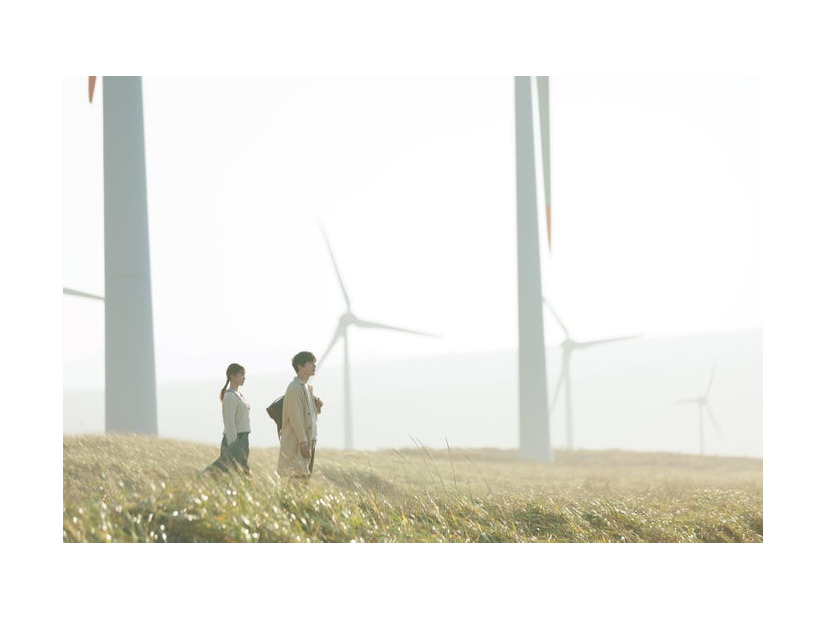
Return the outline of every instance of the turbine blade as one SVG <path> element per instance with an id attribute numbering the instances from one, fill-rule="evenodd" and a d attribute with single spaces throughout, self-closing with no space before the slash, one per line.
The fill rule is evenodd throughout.
<path id="1" fill-rule="evenodd" d="M 89 86 L 88 90 L 89 98 L 89 102 L 92 103 L 96 80 L 96 76 L 90 76 L 89 79 Z"/>
<path id="2" fill-rule="evenodd" d="M 543 301 L 548 308 L 563 331 L 567 339 L 569 337 L 569 333 L 566 327 L 557 314 L 554 309 L 548 301 L 543 296 Z"/>
<path id="3" fill-rule="evenodd" d="M 604 339 L 589 341 L 581 342 L 577 342 L 574 344 L 578 347 L 588 347 L 596 345 L 620 341 L 625 340 L 634 339 L 640 337 L 637 335 L 629 336 L 619 337 Z"/>
<path id="4" fill-rule="evenodd" d="M 550 164 L 550 131 L 549 114 L 550 110 L 549 91 L 549 76 L 537 76 L 537 88 L 539 115 L 540 135 L 541 139 L 545 206 L 548 249 L 551 250 L 551 187 Z"/>
<path id="5" fill-rule="evenodd" d="M 368 328 L 373 328 L 386 329 L 396 331 L 431 337 L 437 338 L 442 337 L 437 335 L 419 331 L 398 327 L 380 323 L 361 320 L 362 319 L 354 318 L 353 324 L 359 327 Z"/>
<path id="6" fill-rule="evenodd" d="M 715 427 L 720 437 L 724 439 L 724 434 L 723 436 L 722 430 L 716 418 L 713 414 L 709 406 L 706 404 L 706 410 L 708 415 Z"/>
<path id="7" fill-rule="evenodd" d="M 351 307 L 349 297 L 346 290 L 329 241 L 323 226 L 320 226 L 330 257 L 332 261 L 337 278 L 339 282 L 348 312 L 349 312 Z"/>
<path id="8" fill-rule="evenodd" d="M 564 364 L 562 369 L 560 375 L 549 409 L 549 416 L 553 411 L 563 384 L 567 378 L 568 372 L 568 368 L 567 364 Z"/>
<path id="9" fill-rule="evenodd" d="M 92 294 L 63 287 L 63 294 L 82 297 L 87 298 L 95 299 L 105 301 L 105 298 L 102 296 Z"/>
<path id="10" fill-rule="evenodd" d="M 715 360 L 712 370 L 707 388 L 705 392 L 705 396 L 707 397 L 710 391 L 716 370 L 717 360 Z"/>
<path id="11" fill-rule="evenodd" d="M 335 331 L 331 340 L 329 344 L 321 357 L 318 361 L 317 365 L 320 367 L 335 344 L 342 335 L 344 328 L 340 324 Z"/>

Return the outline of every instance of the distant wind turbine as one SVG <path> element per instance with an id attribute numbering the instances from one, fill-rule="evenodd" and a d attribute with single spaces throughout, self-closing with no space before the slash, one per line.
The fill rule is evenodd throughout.
<path id="1" fill-rule="evenodd" d="M 696 398 L 676 400 L 674 404 L 696 403 L 698 407 L 699 439 L 699 445 L 700 447 L 699 454 L 705 455 L 705 446 L 703 422 L 705 412 L 711 420 L 721 438 L 723 438 L 723 433 L 715 417 L 712 412 L 708 403 L 708 398 L 714 377 L 717 363 L 716 360 L 713 366 L 708 384 L 704 394 Z"/>
<path id="2" fill-rule="evenodd" d="M 65 288 L 64 294 L 103 300 L 105 305 L 105 431 L 157 435 L 156 387 L 148 231 L 142 89 L 141 76 L 103 77 L 104 223 L 104 251 L 105 297 Z M 93 100 L 96 78 L 89 77 L 89 102 Z"/>
<path id="3" fill-rule="evenodd" d="M 328 346 L 318 362 L 318 367 L 322 366 L 325 359 L 339 339 L 343 340 L 344 356 L 344 402 L 345 449 L 349 450 L 353 449 L 353 432 L 349 351 L 348 328 L 352 326 L 366 328 L 377 328 L 431 337 L 438 337 L 432 334 L 369 321 L 364 321 L 352 313 L 350 300 L 345 287 L 330 244 L 323 226 L 322 233 L 345 301 L 346 311 L 340 316 L 338 325 Z"/>
<path id="4" fill-rule="evenodd" d="M 573 450 L 573 430 L 572 407 L 570 375 L 570 361 L 573 354 L 576 350 L 589 348 L 597 345 L 638 338 L 639 335 L 628 336 L 588 341 L 578 341 L 571 338 L 567 328 L 548 301 L 543 298 L 544 302 L 565 334 L 565 340 L 561 343 L 562 353 L 562 362 L 560 374 L 550 408 L 550 415 L 552 413 L 563 385 L 565 385 L 566 399 L 566 449 Z"/>

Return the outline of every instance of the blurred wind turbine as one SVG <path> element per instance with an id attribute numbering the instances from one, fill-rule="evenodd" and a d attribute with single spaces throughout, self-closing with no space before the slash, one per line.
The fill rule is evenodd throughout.
<path id="1" fill-rule="evenodd" d="M 703 421 L 704 410 L 711 420 L 721 438 L 723 438 L 723 433 L 715 417 L 712 412 L 708 403 L 708 397 L 715 374 L 717 362 L 715 362 L 713 366 L 708 384 L 704 394 L 696 398 L 676 400 L 673 404 L 696 403 L 698 406 L 699 437 L 700 450 L 698 454 L 705 455 L 705 447 Z"/>
<path id="2" fill-rule="evenodd" d="M 566 398 L 566 449 L 573 450 L 573 430 L 572 407 L 570 375 L 570 361 L 573 354 L 576 350 L 589 348 L 597 345 L 638 338 L 639 335 L 628 336 L 586 341 L 578 341 L 571 338 L 566 327 L 548 301 L 543 298 L 544 302 L 565 334 L 565 340 L 561 343 L 562 353 L 562 361 L 560 374 L 550 408 L 551 416 L 563 384 L 565 385 Z"/>
<path id="3" fill-rule="evenodd" d="M 532 80 L 530 76 L 516 76 L 514 85 L 515 111 L 517 239 L 519 350 L 519 459 L 550 463 L 553 459 L 550 438 L 541 282 L 541 267 L 537 210 L 536 153 L 534 143 L 534 125 Z M 548 77 L 537 77 L 537 93 L 540 121 L 548 242 L 550 250 L 550 211 L 549 96 Z"/>
<path id="4" fill-rule="evenodd" d="M 156 392 L 146 190 L 145 158 L 141 77 L 103 77 L 104 219 L 105 297 L 64 288 L 64 294 L 105 300 L 105 428 L 106 432 L 157 434 Z M 89 78 L 89 101 L 92 102 L 96 80 L 94 76 Z"/>
<path id="5" fill-rule="evenodd" d="M 318 362 L 318 367 L 322 366 L 325 359 L 339 339 L 343 340 L 344 356 L 344 405 L 345 449 L 353 450 L 353 431 L 351 393 L 349 351 L 348 328 L 352 326 L 366 328 L 376 328 L 432 337 L 438 337 L 432 334 L 363 320 L 352 313 L 350 301 L 326 233 L 322 226 L 321 230 L 345 301 L 346 311 L 340 316 L 338 325 L 328 346 Z"/>
<path id="6" fill-rule="evenodd" d="M 540 126 L 540 136 L 542 151 L 542 164 L 543 173 L 547 240 L 548 250 L 551 251 L 551 213 L 550 160 L 550 117 L 549 76 L 538 76 L 536 80 L 539 118 Z"/>
<path id="7" fill-rule="evenodd" d="M 63 287 L 63 294 L 68 295 L 94 299 L 98 300 L 105 301 L 105 297 L 80 291 Z"/>

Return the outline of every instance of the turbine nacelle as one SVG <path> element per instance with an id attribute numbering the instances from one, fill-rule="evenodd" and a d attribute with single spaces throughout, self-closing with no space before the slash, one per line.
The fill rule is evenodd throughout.
<path id="1" fill-rule="evenodd" d="M 360 321 L 356 315 L 351 312 L 344 312 L 339 318 L 339 328 L 344 329 L 351 325 L 355 325 Z"/>

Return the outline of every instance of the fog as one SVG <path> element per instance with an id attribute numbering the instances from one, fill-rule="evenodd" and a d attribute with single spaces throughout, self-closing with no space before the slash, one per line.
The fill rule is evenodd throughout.
<path id="1" fill-rule="evenodd" d="M 705 454 L 762 458 L 763 330 L 736 331 L 641 339 L 603 345 L 574 353 L 571 362 L 574 449 L 596 450 L 607 449 L 699 453 L 698 405 L 676 404 L 676 400 L 699 397 L 705 392 L 714 363 L 717 368 L 707 401 L 722 431 L 721 437 L 708 417 L 704 420 Z M 504 350 L 401 360 L 392 359 L 352 364 L 354 447 L 360 450 L 413 447 L 420 443 L 430 447 L 490 447 L 510 449 L 518 448 L 517 352 Z M 223 368 L 216 368 L 215 376 L 204 380 L 158 384 L 159 436 L 218 445 L 223 430 L 217 395 L 223 384 Z M 278 446 L 274 425 L 264 410 L 294 376 L 289 366 L 284 372 L 263 372 L 239 359 L 247 368 L 247 380 L 243 390 L 252 406 L 252 447 Z M 319 446 L 339 449 L 344 447 L 342 364 L 335 350 L 311 382 L 325 403 L 320 421 Z M 65 389 L 63 431 L 67 434 L 104 432 L 104 401 L 102 389 Z M 551 422 L 552 445 L 556 450 L 566 445 L 564 390 L 554 409 Z M 553 394 L 560 368 L 560 348 L 548 348 L 549 399 Z"/>
<path id="2" fill-rule="evenodd" d="M 354 311 L 360 318 L 443 336 L 435 339 L 375 330 L 351 329 L 354 448 L 364 450 L 415 445 L 517 448 L 518 431 L 517 311 L 513 78 L 144 78 L 143 87 L 159 435 L 218 445 L 222 429 L 217 398 L 229 362 L 247 367 L 246 393 L 253 406 L 252 446 L 276 445 L 275 428 L 263 410 L 291 379 L 290 357 L 301 349 L 323 354 L 346 304 L 318 225 L 326 229 Z M 590 340 L 644 333 L 647 337 L 576 351 L 571 361 L 574 448 L 698 452 L 697 404 L 674 404 L 674 400 L 701 397 L 716 359 L 716 377 L 708 400 L 724 436 L 705 420 L 706 453 L 762 456 L 762 280 L 761 143 L 762 83 L 757 78 L 559 78 L 551 79 L 553 251 L 541 255 L 542 291 L 577 339 Z M 90 105 L 85 77 L 64 79 L 63 286 L 103 295 L 102 113 L 100 96 Z M 64 433 L 103 432 L 103 305 L 97 300 L 63 297 Z M 322 447 L 344 447 L 341 344 L 332 350 L 313 382 L 326 404 L 318 436 Z M 549 399 L 556 385 L 563 334 L 548 311 L 545 316 Z M 561 397 L 552 415 L 551 446 L 565 446 L 564 401 Z"/>

